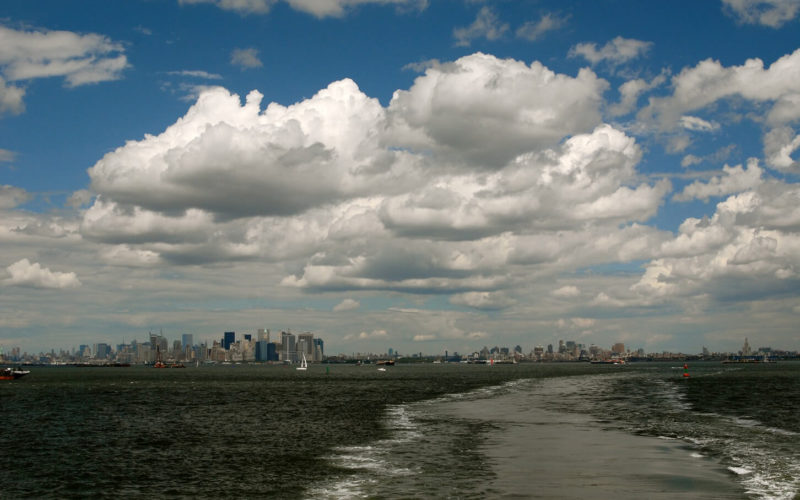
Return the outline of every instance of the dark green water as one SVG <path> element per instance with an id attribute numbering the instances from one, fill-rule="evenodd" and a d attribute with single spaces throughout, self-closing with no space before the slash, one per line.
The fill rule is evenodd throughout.
<path id="1" fill-rule="evenodd" d="M 622 368 L 581 364 L 552 364 L 504 366 L 446 365 L 395 366 L 382 373 L 370 366 L 311 366 L 307 373 L 285 367 L 239 365 L 159 370 L 147 368 L 34 368 L 29 376 L 0 385 L 0 408 L 3 418 L 0 446 L 5 456 L 0 475 L 0 498 L 130 497 L 254 498 L 451 497 L 503 496 L 510 465 L 487 452 L 486 443 L 512 430 L 501 417 L 524 408 L 540 407 L 551 415 L 584 415 L 600 433 L 659 436 L 687 443 L 693 452 L 719 464 L 736 495 L 755 498 L 793 498 L 798 490 L 798 396 L 800 392 L 800 363 L 726 368 L 717 364 L 697 367 L 688 381 L 669 365 L 629 365 Z M 646 481 L 627 498 L 635 498 L 652 485 Z M 463 405 L 457 414 L 441 411 L 451 403 Z M 531 457 L 547 457 L 547 450 L 531 449 Z M 569 418 L 546 417 L 561 425 Z"/>

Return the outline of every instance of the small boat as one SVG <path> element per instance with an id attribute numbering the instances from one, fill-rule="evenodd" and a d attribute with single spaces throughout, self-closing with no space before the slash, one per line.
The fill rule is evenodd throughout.
<path id="1" fill-rule="evenodd" d="M 302 371 L 308 370 L 307 369 L 307 361 L 305 356 L 303 353 L 301 365 L 295 369 Z"/>
<path id="2" fill-rule="evenodd" d="M 160 348 L 157 347 L 157 358 L 155 364 L 152 366 L 155 368 L 166 368 L 167 366 L 162 360 L 161 351 L 160 353 Z"/>
<path id="3" fill-rule="evenodd" d="M 382 367 L 381 367 L 377 369 L 377 371 L 382 372 L 386 372 L 386 368 Z"/>
<path id="4" fill-rule="evenodd" d="M 16 368 L 15 369 L 9 368 L 5 368 L 0 371 L 0 380 L 13 380 L 25 376 L 31 372 L 27 370 L 23 370 Z"/>

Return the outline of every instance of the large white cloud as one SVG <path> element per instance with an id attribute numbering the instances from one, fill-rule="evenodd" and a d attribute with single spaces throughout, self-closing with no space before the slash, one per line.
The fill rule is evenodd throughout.
<path id="1" fill-rule="evenodd" d="M 23 286 L 37 288 L 62 289 L 80 287 L 81 283 L 74 272 L 56 272 L 42 266 L 38 263 L 32 263 L 27 259 L 22 259 L 10 265 L 5 269 L 10 276 L 2 281 L 2 283 L 13 286 Z"/>
<path id="2" fill-rule="evenodd" d="M 444 178 L 418 191 L 387 199 L 381 209 L 381 218 L 386 227 L 400 234 L 449 239 L 460 239 L 513 230 L 528 231 L 534 228 L 559 228 L 578 227 L 588 222 L 613 222 L 644 221 L 654 215 L 669 187 L 668 183 L 632 185 L 636 180 L 635 166 L 642 154 L 633 139 L 607 125 L 601 125 L 590 134 L 580 134 L 568 139 L 560 148 L 521 155 L 505 169 L 487 176 L 467 175 Z"/>
<path id="3" fill-rule="evenodd" d="M 556 146 L 566 136 L 590 131 L 601 122 L 599 107 L 608 84 L 589 69 L 581 69 L 576 77 L 555 73 L 537 61 L 527 65 L 523 62 L 477 53 L 459 59 L 453 63 L 433 66 L 417 79 L 409 90 L 395 92 L 388 110 L 391 125 L 392 143 L 418 151 L 434 153 L 441 162 L 463 162 L 489 168 L 501 167 L 520 154 Z"/>
<path id="4" fill-rule="evenodd" d="M 800 189 L 797 185 L 773 181 L 761 183 L 753 189 L 730 197 L 717 205 L 716 213 L 709 219 L 686 219 L 675 239 L 662 244 L 661 257 L 648 263 L 644 275 L 632 290 L 647 300 L 686 297 L 710 297 L 729 300 L 756 300 L 787 293 L 796 294 L 800 287 Z"/>
<path id="5" fill-rule="evenodd" d="M 601 94 L 608 84 L 586 69 L 574 77 L 556 74 L 539 63 L 526 64 L 476 53 L 451 63 L 430 67 L 408 90 L 396 92 L 388 108 L 366 95 L 350 80 L 335 82 L 308 99 L 288 107 L 272 103 L 262 110 L 260 93 L 251 91 L 245 102 L 221 88 L 207 89 L 184 116 L 160 134 L 130 142 L 105 156 L 88 171 L 97 197 L 84 214 L 80 232 L 88 239 L 113 246 L 101 253 L 104 261 L 126 266 L 228 262 L 246 259 L 274 263 L 285 269 L 282 285 L 303 290 L 391 290 L 414 293 L 457 293 L 454 302 L 480 309 L 497 309 L 517 303 L 509 289 L 526 275 L 550 276 L 571 266 L 587 266 L 610 261 L 651 258 L 664 237 L 656 230 L 635 224 L 653 217 L 671 186 L 667 181 L 646 182 L 635 170 L 642 154 L 634 139 L 614 127 L 600 123 Z"/>
<path id="6" fill-rule="evenodd" d="M 218 88 L 205 91 L 185 116 L 158 136 L 147 136 L 143 141 L 132 141 L 101 159 L 89 171 L 94 191 L 116 202 L 169 213 L 194 208 L 209 212 L 222 219 L 256 215 L 288 215 L 302 212 L 310 208 L 373 192 L 402 190 L 419 182 L 414 163 L 408 154 L 380 148 L 378 144 L 385 121 L 385 113 L 378 101 L 363 94 L 350 79 L 333 83 L 310 99 L 288 107 L 272 103 L 262 113 L 260 109 L 261 94 L 253 90 L 243 106 L 238 97 Z"/>

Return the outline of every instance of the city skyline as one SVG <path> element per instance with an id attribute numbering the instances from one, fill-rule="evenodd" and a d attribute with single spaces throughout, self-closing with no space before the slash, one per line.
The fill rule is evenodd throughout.
<path id="1" fill-rule="evenodd" d="M 707 359 L 734 356 L 764 356 L 777 354 L 796 359 L 800 351 L 782 346 L 750 345 L 747 336 L 741 348 L 733 351 L 704 347 L 698 352 L 669 351 L 649 352 L 638 346 L 626 346 L 623 341 L 606 346 L 579 343 L 573 339 L 559 339 L 556 345 L 535 342 L 527 347 L 494 344 L 490 349 L 490 343 L 461 352 L 445 349 L 440 352 L 401 352 L 389 346 L 381 351 L 325 352 L 323 339 L 307 331 L 295 334 L 288 330 L 278 330 L 274 333 L 265 328 L 257 328 L 254 333 L 238 333 L 226 330 L 222 335 L 197 337 L 191 333 L 182 333 L 170 342 L 170 338 L 161 329 L 156 335 L 150 330 L 145 340 L 133 339 L 119 343 L 107 342 L 82 343 L 78 346 L 51 348 L 37 353 L 24 351 L 17 346 L 0 346 L 0 360 L 9 363 L 25 363 L 50 362 L 64 363 L 66 357 L 72 362 L 93 360 L 123 363 L 153 364 L 161 356 L 169 362 L 273 362 L 298 364 L 302 354 L 308 354 L 308 362 L 317 363 L 326 360 L 395 358 L 466 359 L 544 361 L 575 361 L 606 360 L 616 357 L 655 360 L 702 356 Z M 141 352 L 141 346 L 147 347 Z"/>
<path id="2" fill-rule="evenodd" d="M 704 345 L 734 352 L 746 337 L 761 344 L 796 350 L 800 309 L 800 128 L 800 45 L 797 40 L 800 6 L 796 0 L 731 0 L 659 2 L 520 2 L 457 0 L 247 0 L 100 1 L 8 0 L 0 17 L 0 344 L 30 352 L 78 344 L 85 338 L 119 339 L 140 331 L 245 331 L 258 324 L 301 325 L 344 352 L 393 348 L 403 352 L 467 351 L 490 340 L 501 345 L 546 345 L 567 338 L 589 345 L 633 344 L 649 351 L 699 352 Z"/>

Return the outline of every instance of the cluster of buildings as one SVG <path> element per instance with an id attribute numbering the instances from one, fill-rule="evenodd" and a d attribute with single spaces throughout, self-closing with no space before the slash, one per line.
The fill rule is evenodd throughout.
<path id="1" fill-rule="evenodd" d="M 161 331 L 157 334 L 149 333 L 147 340 L 118 344 L 115 349 L 109 344 L 81 345 L 78 349 L 30 355 L 15 347 L 5 352 L 0 347 L 0 363 L 63 364 L 153 364 L 160 362 L 169 364 L 192 363 L 278 363 L 297 364 L 304 358 L 310 363 L 328 362 L 335 363 L 366 363 L 389 359 L 401 362 L 442 362 L 483 363 L 627 361 L 726 360 L 768 359 L 798 359 L 798 352 L 778 350 L 767 347 L 752 348 L 747 339 L 739 352 L 711 352 L 704 346 L 701 355 L 669 352 L 647 353 L 642 349 L 630 350 L 622 343 L 614 343 L 609 350 L 593 344 L 588 346 L 571 340 L 559 340 L 557 345 L 538 345 L 526 354 L 518 344 L 515 348 L 485 346 L 481 350 L 466 354 L 445 351 L 443 355 L 426 355 L 421 352 L 402 356 L 392 348 L 383 354 L 363 353 L 341 354 L 334 356 L 325 356 L 324 341 L 310 332 L 295 334 L 285 330 L 273 335 L 268 329 L 259 329 L 253 334 L 238 335 L 233 331 L 224 332 L 221 338 L 208 342 L 195 343 L 193 334 L 186 334 L 170 343 Z"/>
<path id="2" fill-rule="evenodd" d="M 0 362 L 58 364 L 86 363 L 91 364 L 153 364 L 159 361 L 166 363 L 183 363 L 268 362 L 299 363 L 303 357 L 309 362 L 321 362 L 324 358 L 324 341 L 310 332 L 295 334 L 286 330 L 274 335 L 267 329 L 258 329 L 255 334 L 238 335 L 233 331 L 224 332 L 221 338 L 212 342 L 195 343 L 193 334 L 182 334 L 180 340 L 174 340 L 171 344 L 161 332 L 157 334 L 150 332 L 147 340 L 118 344 L 114 350 L 108 343 L 99 343 L 92 345 L 81 345 L 77 350 L 41 353 L 37 356 L 21 355 L 18 348 L 12 349 L 10 353 L 4 354 L 0 351 Z"/>

